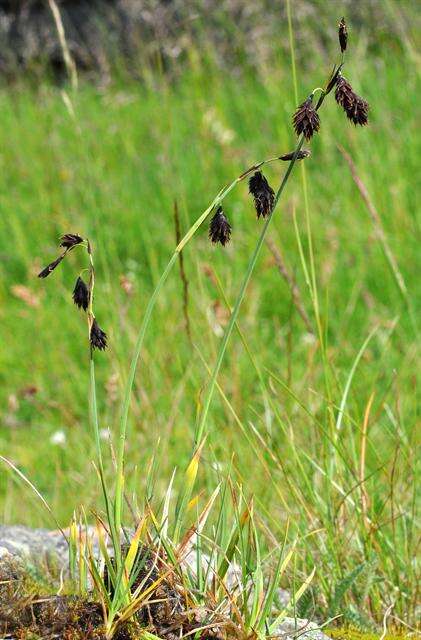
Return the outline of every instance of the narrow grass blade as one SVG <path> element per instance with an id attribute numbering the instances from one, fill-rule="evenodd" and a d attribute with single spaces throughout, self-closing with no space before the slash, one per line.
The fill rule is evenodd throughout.
<path id="1" fill-rule="evenodd" d="M 311 573 L 307 577 L 303 583 L 294 595 L 289 604 L 276 618 L 269 626 L 269 635 L 273 635 L 280 624 L 287 614 L 290 604 L 294 603 L 296 604 L 308 588 L 310 585 L 314 577 L 316 571 L 316 567 L 314 567 Z"/>
<path id="2" fill-rule="evenodd" d="M 369 334 L 360 349 L 354 361 L 348 376 L 342 397 L 339 410 L 337 417 L 336 424 L 336 430 L 339 431 L 341 427 L 345 408 L 349 392 L 354 375 L 360 360 L 365 350 L 372 338 L 378 330 L 378 327 L 375 327 Z"/>

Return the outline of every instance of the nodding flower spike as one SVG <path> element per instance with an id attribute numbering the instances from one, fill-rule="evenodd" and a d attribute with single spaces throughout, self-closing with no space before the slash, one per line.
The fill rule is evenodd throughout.
<path id="1" fill-rule="evenodd" d="M 63 247 L 65 250 L 59 257 L 44 268 L 38 275 L 39 278 L 45 278 L 49 276 L 51 272 L 55 270 L 55 269 L 65 257 L 67 252 L 77 245 L 83 242 L 83 238 L 77 234 L 64 234 L 60 239 L 60 247 Z"/>
<path id="2" fill-rule="evenodd" d="M 55 269 L 60 263 L 63 259 L 65 255 L 65 253 L 59 256 L 59 257 L 44 268 L 38 275 L 39 278 L 45 278 L 49 276 Z"/>
<path id="3" fill-rule="evenodd" d="M 105 350 L 107 346 L 107 336 L 105 332 L 100 328 L 95 318 L 94 317 L 92 324 L 90 332 L 90 342 L 92 349 Z"/>
<path id="4" fill-rule="evenodd" d="M 298 107 L 293 117 L 293 123 L 297 135 L 303 134 L 307 141 L 311 139 L 314 133 L 318 131 L 320 127 L 320 119 L 317 112 L 313 106 L 313 96 L 310 96 Z"/>
<path id="5" fill-rule="evenodd" d="M 338 76 L 335 94 L 335 100 L 344 110 L 349 120 L 350 120 L 356 125 L 358 124 L 362 126 L 366 125 L 368 122 L 369 103 L 355 93 L 350 84 L 343 76 Z"/>
<path id="6" fill-rule="evenodd" d="M 60 246 L 66 248 L 66 249 L 70 249 L 79 244 L 83 242 L 83 238 L 77 234 L 64 234 L 60 239 Z"/>
<path id="7" fill-rule="evenodd" d="M 296 160 L 301 160 L 311 156 L 311 151 L 307 149 L 303 149 L 299 150 L 296 156 Z M 279 157 L 280 160 L 285 161 L 291 161 L 293 158 L 296 152 L 294 151 L 283 155 Z"/>
<path id="8" fill-rule="evenodd" d="M 338 28 L 338 35 L 341 52 L 344 53 L 347 47 L 348 33 L 347 28 L 344 17 L 342 17 L 339 23 Z"/>
<path id="9" fill-rule="evenodd" d="M 227 219 L 221 206 L 219 206 L 211 220 L 209 230 L 209 237 L 212 243 L 216 243 L 220 242 L 224 246 L 229 242 L 232 228 Z"/>
<path id="10" fill-rule="evenodd" d="M 86 284 L 81 277 L 78 277 L 74 289 L 72 297 L 75 304 L 78 308 L 83 308 L 84 312 L 88 309 L 89 301 L 89 292 L 88 288 Z"/>
<path id="11" fill-rule="evenodd" d="M 249 180 L 249 192 L 253 195 L 255 207 L 258 219 L 260 216 L 265 217 L 272 212 L 275 200 L 275 193 L 264 176 L 260 171 L 256 171 L 253 176 Z"/>

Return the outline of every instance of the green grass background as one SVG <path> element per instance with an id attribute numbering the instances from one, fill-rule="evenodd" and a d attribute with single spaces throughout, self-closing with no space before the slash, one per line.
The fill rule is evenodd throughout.
<path id="1" fill-rule="evenodd" d="M 327 363 L 323 364 L 317 340 L 305 327 L 267 248 L 263 250 L 240 312 L 239 325 L 267 384 L 264 392 L 238 335 L 233 336 L 218 380 L 234 411 L 216 393 L 209 417 L 209 435 L 199 478 L 207 496 L 231 465 L 247 494 L 254 494 L 263 524 L 279 540 L 289 519 L 291 536 L 302 535 L 297 563 L 304 576 L 316 564 L 315 598 L 327 608 L 335 600 L 335 586 L 361 566 L 345 599 L 349 621 L 379 619 L 393 599 L 396 615 L 409 624 L 415 622 L 416 542 L 415 520 L 417 324 L 420 267 L 417 171 L 420 151 L 418 55 L 414 38 L 416 3 L 383 3 L 381 7 L 393 32 L 362 23 L 353 28 L 345 75 L 371 105 L 369 128 L 355 130 L 330 95 L 321 112 L 321 131 L 311 143 L 312 156 L 306 163 L 310 216 Z M 295 107 L 286 25 L 281 23 L 268 60 L 222 67 L 204 30 L 202 42 L 192 45 L 182 64 L 164 73 L 156 65 L 142 66 L 142 81 L 129 80 L 121 70 L 108 88 L 97 87 L 82 80 L 77 95 L 66 88 L 75 112 L 70 113 L 60 89 L 45 81 L 35 88 L 22 81 L 0 90 L 0 337 L 1 451 L 33 481 L 64 526 L 79 503 L 88 508 L 99 504 L 99 486 L 93 469 L 94 443 L 88 420 L 88 353 L 85 321 L 70 301 L 74 282 L 85 262 L 75 251 L 45 282 L 36 278 L 37 271 L 56 256 L 58 235 L 74 231 L 92 239 L 97 273 L 95 307 L 98 321 L 109 336 L 109 349 L 96 357 L 101 428 L 115 430 L 130 357 L 147 301 L 175 246 L 173 203 L 177 201 L 184 232 L 223 186 L 256 161 L 290 151 L 295 141 L 290 119 Z M 156 495 L 163 491 L 175 466 L 183 468 L 190 458 L 195 422 L 207 377 L 205 365 L 213 366 L 226 316 L 223 294 L 233 304 L 260 228 L 244 182 L 227 199 L 223 206 L 233 226 L 232 242 L 225 248 L 211 246 L 203 227 L 184 251 L 193 345 L 187 337 L 183 319 L 182 282 L 174 269 L 155 310 L 135 382 L 127 455 L 128 489 L 143 496 L 150 457 L 157 449 Z M 335 28 L 342 11 L 339 3 L 320 4 L 319 20 L 293 15 L 300 100 L 324 82 L 337 55 Z M 293 220 L 294 210 L 306 257 L 308 247 L 301 169 L 295 168 L 269 231 L 297 284 L 314 328 L 312 305 L 300 260 Z M 3 467 L 0 478 L 2 521 L 52 526 L 33 494 Z M 409 293 L 402 297 L 364 203 L 337 145 L 348 150 L 376 208 Z M 369 419 L 365 470 L 369 523 L 362 516 L 359 470 L 364 413 L 372 393 L 374 398 Z M 376 329 L 357 366 L 346 403 L 341 429 L 335 436 L 329 421 L 329 407 L 336 416 L 354 360 L 371 330 Z M 274 163 L 264 173 L 275 188 L 286 167 Z M 65 444 L 53 444 L 52 437 L 58 431 L 65 432 Z M 122 277 L 132 283 L 129 296 L 121 285 Z"/>

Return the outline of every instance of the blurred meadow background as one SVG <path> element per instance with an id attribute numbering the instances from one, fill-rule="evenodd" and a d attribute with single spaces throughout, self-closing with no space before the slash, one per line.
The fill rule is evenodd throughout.
<path id="1" fill-rule="evenodd" d="M 198 478 L 205 497 L 229 471 L 254 500 L 262 526 L 274 540 L 283 539 L 288 522 L 290 537 L 299 536 L 295 571 L 304 576 L 316 565 L 313 598 L 335 616 L 339 584 L 352 584 L 345 597 L 349 620 L 381 621 L 386 607 L 394 601 L 394 616 L 410 626 L 416 622 L 417 321 L 420 307 L 419 162 L 419 3 L 393 0 L 339 1 L 293 0 L 291 10 L 299 103 L 317 86 L 323 86 L 338 56 L 337 23 L 343 14 L 351 31 L 344 74 L 371 105 L 369 127 L 355 129 L 329 95 L 321 112 L 321 130 L 311 143 L 312 157 L 294 168 L 249 286 L 223 365 L 208 420 L 208 435 Z M 61 525 L 66 526 L 78 504 L 92 509 L 99 503 L 99 484 L 92 466 L 94 442 L 88 419 L 89 362 L 85 321 L 70 300 L 76 272 L 86 266 L 76 251 L 44 282 L 36 273 L 56 256 L 59 235 L 70 232 L 91 238 L 96 260 L 96 316 L 109 337 L 109 350 L 96 354 L 97 390 L 104 449 L 115 430 L 135 339 L 149 298 L 176 244 L 174 208 L 183 234 L 223 187 L 257 161 L 291 151 L 296 141 L 290 119 L 296 107 L 286 3 L 225 1 L 216 3 L 133 3 L 128 31 L 120 32 L 114 7 L 102 3 L 93 18 L 95 30 L 79 35 L 66 1 L 60 5 L 71 51 L 78 64 L 78 87 L 73 89 L 62 66 L 54 22 L 47 10 L 41 20 L 53 45 L 2 58 L 3 77 L 0 90 L 0 395 L 0 452 L 24 472 L 48 501 Z M 195 422 L 218 347 L 261 226 L 244 181 L 223 202 L 234 232 L 226 248 L 210 245 L 204 225 L 183 253 L 188 290 L 187 323 L 179 268 L 174 269 L 155 308 L 135 382 L 126 459 L 127 493 L 163 495 L 174 467 L 184 468 L 191 458 Z M 1 521 L 36 526 L 53 526 L 32 492 L 3 466 L 0 476 Z M 313 249 L 319 313 L 315 312 L 305 273 Z M 275 189 L 286 167 L 274 162 L 264 172 Z M 115 469 L 110 461 L 105 472 L 112 478 Z M 303 186 L 307 185 L 309 226 Z M 317 317 L 325 340 L 321 348 Z"/>

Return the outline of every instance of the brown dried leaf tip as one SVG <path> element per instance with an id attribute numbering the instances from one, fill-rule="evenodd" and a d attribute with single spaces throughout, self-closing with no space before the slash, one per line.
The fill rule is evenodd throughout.
<path id="1" fill-rule="evenodd" d="M 310 140 L 314 133 L 318 131 L 320 127 L 320 120 L 317 112 L 313 106 L 313 97 L 309 96 L 297 109 L 293 117 L 293 122 L 296 133 L 299 135 L 303 134 L 306 140 Z"/>
<path id="2" fill-rule="evenodd" d="M 303 149 L 299 150 L 296 156 L 296 160 L 301 160 L 311 156 L 311 151 L 306 149 Z M 287 161 L 291 161 L 294 156 L 296 152 L 294 151 L 283 155 L 279 157 L 280 160 Z"/>
<path id="3" fill-rule="evenodd" d="M 275 193 L 264 176 L 260 171 L 256 171 L 253 176 L 249 180 L 249 193 L 253 195 L 255 208 L 258 218 L 268 216 L 272 211 L 275 200 Z"/>
<path id="4" fill-rule="evenodd" d="M 38 275 L 39 278 L 45 278 L 49 276 L 55 269 L 60 263 L 63 259 L 65 255 L 65 253 L 59 256 L 59 257 L 44 268 Z"/>
<path id="5" fill-rule="evenodd" d="M 66 248 L 66 249 L 70 249 L 79 244 L 83 242 L 83 238 L 77 234 L 64 234 L 60 239 L 60 246 Z"/>
<path id="6" fill-rule="evenodd" d="M 224 246 L 229 242 L 231 234 L 231 226 L 228 221 L 225 215 L 221 206 L 219 206 L 211 220 L 209 230 L 209 237 L 212 243 L 216 243 L 220 242 Z"/>
<path id="7" fill-rule="evenodd" d="M 332 75 L 326 87 L 325 92 L 325 96 L 327 96 L 337 84 L 337 81 L 340 74 L 341 67 L 340 65 Z"/>
<path id="8" fill-rule="evenodd" d="M 358 124 L 362 126 L 366 125 L 368 122 L 369 103 L 356 94 L 347 80 L 343 76 L 339 76 L 337 80 L 337 85 L 335 93 L 336 102 L 343 108 L 348 118 L 356 125 Z"/>
<path id="9" fill-rule="evenodd" d="M 341 50 L 342 54 L 346 49 L 347 47 L 348 33 L 347 28 L 344 17 L 342 17 L 339 23 L 338 28 L 338 36 Z"/>
<path id="10" fill-rule="evenodd" d="M 73 296 L 73 300 L 75 304 L 78 308 L 83 308 L 84 311 L 86 311 L 88 307 L 89 303 L 89 293 L 88 288 L 86 284 L 79 276 L 74 287 Z"/>
<path id="11" fill-rule="evenodd" d="M 107 336 L 105 332 L 100 328 L 95 318 L 94 317 L 90 332 L 90 344 L 93 349 L 104 350 L 107 346 Z"/>

